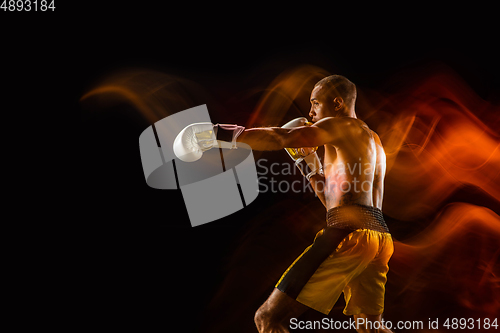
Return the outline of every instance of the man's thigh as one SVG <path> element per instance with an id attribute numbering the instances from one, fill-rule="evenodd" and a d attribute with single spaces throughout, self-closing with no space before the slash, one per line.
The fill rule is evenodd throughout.
<path id="1" fill-rule="evenodd" d="M 269 315 L 273 321 L 288 324 L 291 318 L 297 318 L 302 314 L 310 308 L 306 306 L 287 295 L 276 288 L 275 287 L 271 294 L 261 307 L 259 310 L 263 311 Z"/>

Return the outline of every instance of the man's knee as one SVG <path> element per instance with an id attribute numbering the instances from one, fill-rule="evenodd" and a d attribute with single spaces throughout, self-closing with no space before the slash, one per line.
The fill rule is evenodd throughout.
<path id="1" fill-rule="evenodd" d="M 264 320 L 265 313 L 264 312 L 261 306 L 255 313 L 254 317 L 254 321 L 258 328 Z"/>
<path id="2" fill-rule="evenodd" d="M 272 315 L 269 310 L 265 309 L 262 305 L 256 312 L 254 318 L 254 320 L 258 328 L 262 326 L 265 326 L 271 321 Z"/>
<path id="3" fill-rule="evenodd" d="M 263 305 L 256 312 L 254 318 L 255 323 L 259 331 L 260 332 L 264 332 L 269 329 L 275 327 L 279 327 L 282 325 L 281 324 L 278 319 L 277 321 L 272 311 Z"/>

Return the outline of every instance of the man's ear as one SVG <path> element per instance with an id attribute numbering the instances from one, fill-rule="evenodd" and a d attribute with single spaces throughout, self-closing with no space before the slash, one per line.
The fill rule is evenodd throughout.
<path id="1" fill-rule="evenodd" d="M 333 103 L 335 110 L 336 111 L 340 110 L 344 105 L 344 103 L 343 99 L 339 96 L 334 98 Z"/>

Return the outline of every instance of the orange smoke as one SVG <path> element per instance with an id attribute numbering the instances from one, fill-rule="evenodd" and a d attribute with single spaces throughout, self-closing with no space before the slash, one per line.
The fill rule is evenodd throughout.
<path id="1" fill-rule="evenodd" d="M 94 101 L 94 108 L 99 109 L 118 103 L 124 102 L 131 105 L 151 124 L 172 114 L 198 105 L 207 103 L 209 97 L 203 89 L 197 84 L 186 79 L 149 70 L 124 70 L 107 77 L 99 84 L 83 95 L 79 101 L 89 103 Z"/>
<path id="2" fill-rule="evenodd" d="M 498 128 L 489 126 L 497 124 L 500 116 L 498 107 L 481 99 L 454 73 L 442 68 L 440 72 L 434 72 L 416 82 L 412 86 L 392 94 L 389 98 L 393 101 L 390 112 L 399 114 L 391 124 L 379 124 L 380 128 L 379 133 L 388 153 L 391 165 L 386 180 L 386 197 L 383 208 L 387 214 L 402 220 L 410 220 L 431 215 L 447 197 L 461 185 L 470 184 L 479 187 L 500 202 L 500 144 Z M 496 119 L 489 118 L 489 124 L 485 124 L 478 116 L 490 116 L 495 115 Z M 382 110 L 371 113 L 374 119 L 378 115 Z M 391 135 L 392 130 L 401 135 Z M 386 128 L 391 128 L 386 133 L 382 130 Z"/>
<path id="3" fill-rule="evenodd" d="M 318 67 L 309 65 L 305 65 L 294 69 L 286 71 L 278 76 L 262 94 L 262 97 L 252 113 L 246 125 L 247 127 L 268 126 L 278 126 L 295 117 L 308 116 L 309 110 L 309 102 L 310 94 L 315 83 L 329 74 L 326 71 Z M 283 117 L 288 116 L 286 120 Z"/>
<path id="4" fill-rule="evenodd" d="M 388 283 L 401 289 L 400 293 L 410 289 L 414 292 L 429 291 L 435 291 L 447 294 L 451 305 L 455 302 L 469 309 L 483 314 L 496 315 L 500 310 L 500 269 L 499 265 L 500 243 L 500 217 L 492 211 L 486 208 L 463 203 L 455 203 L 444 208 L 431 225 L 419 234 L 404 242 L 395 242 L 395 252 L 390 264 L 393 280 Z"/>

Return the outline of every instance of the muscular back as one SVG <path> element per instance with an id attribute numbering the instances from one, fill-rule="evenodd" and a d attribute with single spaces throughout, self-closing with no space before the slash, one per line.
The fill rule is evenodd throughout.
<path id="1" fill-rule="evenodd" d="M 324 160 L 325 182 L 324 194 L 327 209 L 339 206 L 353 204 L 360 204 L 382 208 L 383 186 L 386 168 L 386 157 L 380 140 L 377 134 L 369 129 L 365 123 L 355 118 L 349 118 L 345 123 L 342 129 L 342 135 L 333 143 L 325 144 L 325 156 Z"/>

